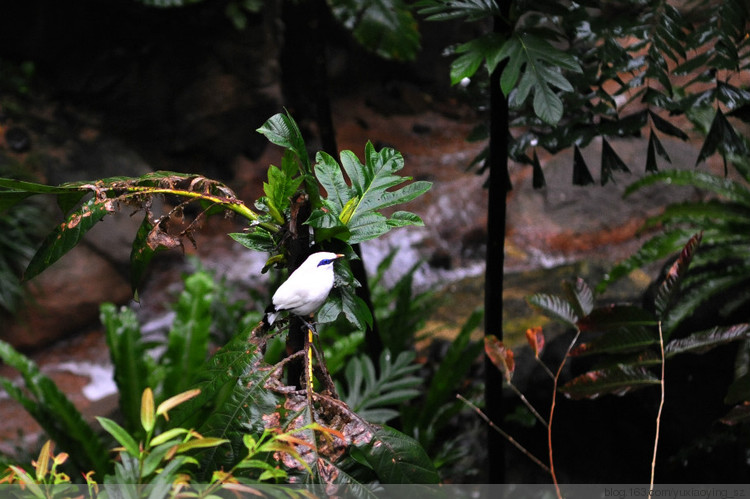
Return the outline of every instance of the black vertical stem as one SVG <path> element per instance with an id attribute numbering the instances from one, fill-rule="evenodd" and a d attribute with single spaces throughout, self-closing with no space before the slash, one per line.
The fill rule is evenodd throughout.
<path id="1" fill-rule="evenodd" d="M 508 103 L 500 88 L 500 77 L 503 67 L 499 66 L 492 74 L 490 80 L 490 121 L 489 160 L 487 239 L 487 247 L 485 281 L 485 335 L 494 335 L 501 339 L 503 335 L 502 324 L 503 309 L 502 305 L 507 201 L 507 194 L 510 189 L 510 182 L 508 170 L 508 148 L 509 126 Z M 503 380 L 500 371 L 485 356 L 485 413 L 495 423 L 500 424 L 503 418 L 502 397 Z M 505 479 L 505 442 L 500 434 L 488 429 L 488 483 L 503 483 Z M 506 34 L 510 29 L 506 21 L 497 16 L 494 21 L 494 32 Z M 507 11 L 508 5 L 501 7 Z M 502 3 L 508 4 L 509 0 Z"/>

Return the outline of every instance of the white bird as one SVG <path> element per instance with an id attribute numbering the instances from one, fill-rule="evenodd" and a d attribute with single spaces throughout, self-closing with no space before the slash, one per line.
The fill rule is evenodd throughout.
<path id="1" fill-rule="evenodd" d="M 318 310 L 326 300 L 334 284 L 334 274 L 333 263 L 345 255 L 328 252 L 317 252 L 312 254 L 281 284 L 272 297 L 272 303 L 265 311 L 267 324 L 272 325 L 279 313 L 285 311 L 301 317 L 308 316 Z"/>

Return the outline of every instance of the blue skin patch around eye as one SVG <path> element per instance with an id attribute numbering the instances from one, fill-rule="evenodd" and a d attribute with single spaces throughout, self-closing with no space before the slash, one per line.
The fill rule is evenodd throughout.
<path id="1" fill-rule="evenodd" d="M 317 266 L 327 265 L 328 264 L 332 262 L 334 260 L 328 259 L 322 259 Z"/>

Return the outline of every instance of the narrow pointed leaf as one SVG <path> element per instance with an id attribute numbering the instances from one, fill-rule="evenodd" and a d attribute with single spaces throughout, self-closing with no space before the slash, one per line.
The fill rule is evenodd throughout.
<path id="1" fill-rule="evenodd" d="M 140 451 L 137 443 L 127 431 L 114 421 L 104 417 L 98 417 L 96 418 L 102 427 L 132 456 L 138 459 Z"/>
<path id="2" fill-rule="evenodd" d="M 659 116 L 655 113 L 649 109 L 649 114 L 655 127 L 660 131 L 664 133 L 681 139 L 682 140 L 688 140 L 688 135 L 679 128 Z"/>
<path id="3" fill-rule="evenodd" d="M 577 145 L 574 147 L 573 170 L 573 177 L 572 181 L 573 185 L 583 186 L 593 184 L 594 180 Z"/>
<path id="4" fill-rule="evenodd" d="M 653 130 L 650 134 L 649 140 L 647 148 L 647 155 L 645 171 L 651 173 L 658 172 L 658 165 L 656 159 L 656 150 L 654 140 L 655 135 L 654 135 Z"/>
<path id="5" fill-rule="evenodd" d="M 704 161 L 718 150 L 725 154 L 741 154 L 746 151 L 744 144 L 737 134 L 720 109 L 717 110 L 708 133 L 702 146 L 696 161 L 696 165 Z"/>
<path id="6" fill-rule="evenodd" d="M 630 173 L 630 171 L 624 162 L 614 150 L 606 138 L 602 138 L 602 145 L 601 168 L 601 185 L 606 185 L 609 180 L 614 181 L 614 177 L 613 172 L 618 171 L 628 173 Z"/>
<path id="7" fill-rule="evenodd" d="M 534 189 L 540 189 L 546 187 L 546 182 L 542 168 L 535 149 L 534 149 L 532 160 L 533 175 L 532 180 L 532 185 Z"/>

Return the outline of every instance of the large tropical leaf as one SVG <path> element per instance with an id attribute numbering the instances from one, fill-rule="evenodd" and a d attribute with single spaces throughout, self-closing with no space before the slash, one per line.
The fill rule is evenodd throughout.
<path id="1" fill-rule="evenodd" d="M 24 274 L 24 279 L 28 280 L 33 278 L 58 260 L 66 253 L 78 244 L 87 232 L 106 215 L 112 211 L 112 207 L 109 202 L 94 198 L 83 205 L 80 209 L 73 213 L 51 233 L 47 236 L 39 249 L 30 262 Z"/>
<path id="2" fill-rule="evenodd" d="M 362 456 L 375 473 L 381 483 L 396 484 L 435 484 L 439 482 L 439 476 L 431 461 L 424 450 L 415 439 L 386 426 L 378 428 L 375 432 L 372 439 L 365 445 L 359 447 Z"/>
<path id="3" fill-rule="evenodd" d="M 347 243 L 354 244 L 375 238 L 387 232 L 393 227 L 408 225 L 421 225 L 422 221 L 418 216 L 404 212 L 396 212 L 389 218 L 380 213 L 381 209 L 413 200 L 431 188 L 431 182 L 419 181 L 410 183 L 398 189 L 393 188 L 411 179 L 395 174 L 404 167 L 403 156 L 389 147 L 376 152 L 372 143 L 368 142 L 365 149 L 366 164 L 362 164 L 352 151 L 344 151 L 340 154 L 342 167 L 328 154 L 319 152 L 316 158 L 315 173 L 320 183 L 327 192 L 326 204 L 327 210 L 314 212 L 308 223 L 317 228 L 328 229 L 339 227 L 346 228 L 348 234 Z M 351 182 L 351 186 L 347 183 L 343 175 L 342 166 Z M 341 237 L 334 232 L 335 237 Z"/>
<path id="4" fill-rule="evenodd" d="M 563 114 L 563 103 L 554 88 L 567 92 L 573 91 L 572 85 L 561 73 L 560 69 L 580 73 L 582 69 L 574 57 L 554 47 L 545 39 L 530 33 L 521 33 L 513 36 L 506 41 L 497 57 L 498 62 L 508 57 L 508 63 L 501 77 L 501 87 L 506 95 L 518 84 L 517 90 L 511 101 L 511 105 L 521 106 L 533 89 L 534 93 L 533 105 L 536 115 L 545 122 L 554 125 L 560 120 Z"/>

